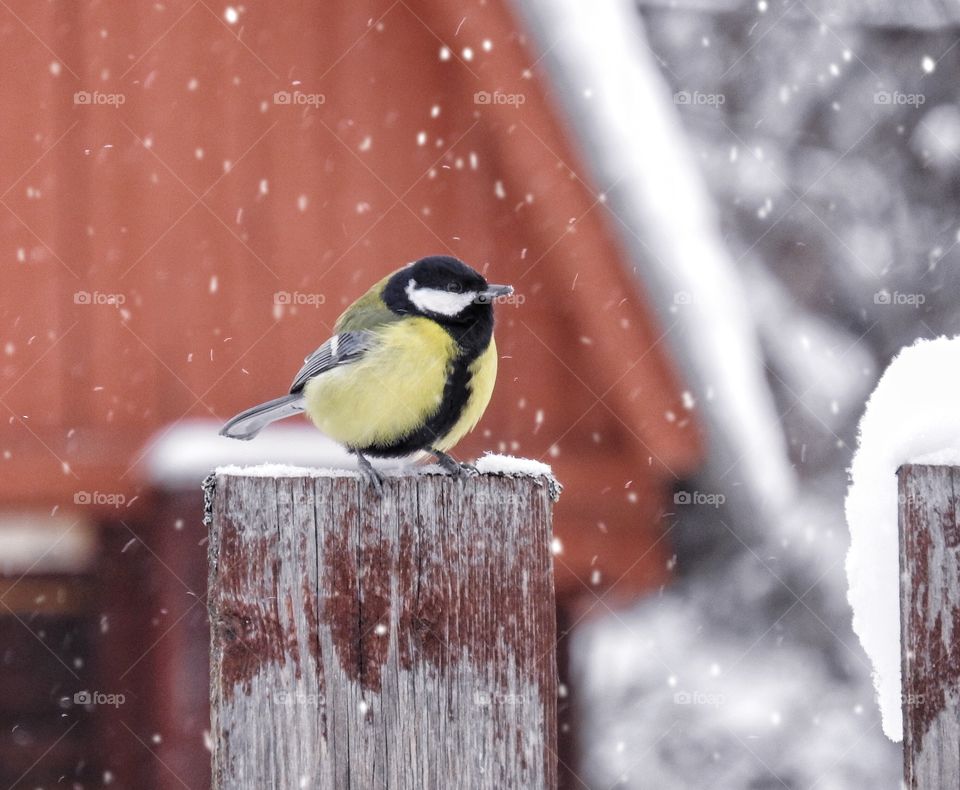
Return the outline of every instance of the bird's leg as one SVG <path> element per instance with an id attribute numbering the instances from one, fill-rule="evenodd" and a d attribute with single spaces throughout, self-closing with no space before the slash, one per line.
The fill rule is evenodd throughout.
<path id="1" fill-rule="evenodd" d="M 480 473 L 473 464 L 459 462 L 450 455 L 444 452 L 431 448 L 430 452 L 436 457 L 439 466 L 453 476 L 458 476 L 464 473 L 468 475 L 475 475 Z"/>
<path id="2" fill-rule="evenodd" d="M 351 451 L 356 455 L 360 471 L 365 480 L 376 488 L 378 493 L 382 498 L 384 477 L 358 449 Z"/>

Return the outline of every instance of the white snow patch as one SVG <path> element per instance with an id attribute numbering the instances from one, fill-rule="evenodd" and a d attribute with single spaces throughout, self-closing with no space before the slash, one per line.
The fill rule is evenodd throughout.
<path id="1" fill-rule="evenodd" d="M 277 463 L 265 463 L 251 466 L 229 465 L 216 467 L 215 474 L 220 475 L 251 477 L 326 477 L 359 476 L 358 471 L 318 467 L 303 467 L 294 465 Z"/>
<path id="2" fill-rule="evenodd" d="M 172 428 L 164 429 L 149 442 L 146 457 L 147 477 L 158 486 L 171 488 L 195 486 L 212 468 L 233 465 L 240 467 L 268 463 L 307 467 L 341 467 L 356 469 L 356 460 L 335 442 L 319 433 L 305 421 L 301 424 L 290 423 L 269 426 L 255 439 L 249 442 L 239 441 L 217 435 L 222 425 L 217 420 L 184 420 Z"/>
<path id="3" fill-rule="evenodd" d="M 496 474 L 540 477 L 544 476 L 551 477 L 553 473 L 549 465 L 536 460 L 506 455 L 487 453 L 476 462 L 476 469 L 483 474 Z"/>
<path id="4" fill-rule="evenodd" d="M 910 462 L 916 464 L 933 465 L 960 466 L 960 448 L 956 447 L 951 447 L 928 453 L 912 458 Z"/>
<path id="5" fill-rule="evenodd" d="M 0 515 L 0 572 L 6 576 L 21 577 L 29 573 L 38 574 L 77 574 L 90 572 L 96 562 L 98 553 L 98 535 L 92 521 L 84 517 L 82 505 L 67 514 L 49 517 L 29 512 L 12 512 Z"/>
<path id="6" fill-rule="evenodd" d="M 250 477 L 309 477 L 313 478 L 342 477 L 360 477 L 355 460 L 351 455 L 344 466 L 348 468 L 303 466 L 281 463 L 265 463 L 249 465 L 233 464 L 218 466 L 214 469 L 214 474 Z M 416 465 L 416 457 L 412 456 L 405 459 L 368 459 L 387 477 L 400 477 L 412 474 L 449 476 L 449 472 L 437 464 Z M 531 469 L 543 467 L 548 472 L 510 471 L 497 469 L 479 470 L 484 474 L 495 474 L 513 476 L 549 476 L 550 466 L 528 459 L 515 459 L 508 456 L 493 456 L 528 463 Z"/>
<path id="7" fill-rule="evenodd" d="M 906 463 L 960 465 L 960 414 L 955 397 L 960 381 L 960 338 L 941 338 L 919 341 L 899 352 L 882 376 L 868 402 L 859 426 L 858 447 L 852 463 L 845 509 L 850 531 L 850 548 L 847 556 L 848 600 L 853 609 L 853 627 L 873 664 L 875 685 L 885 734 L 894 741 L 902 741 L 898 509 L 897 468 Z"/>

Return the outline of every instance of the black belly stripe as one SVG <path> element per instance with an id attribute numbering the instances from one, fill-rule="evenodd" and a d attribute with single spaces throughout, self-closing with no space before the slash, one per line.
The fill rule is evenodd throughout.
<path id="1" fill-rule="evenodd" d="M 387 446 L 375 445 L 362 449 L 362 453 L 378 457 L 395 457 L 407 455 L 417 451 L 430 448 L 449 432 L 460 418 L 471 394 L 469 387 L 471 376 L 469 366 L 472 361 L 460 356 L 451 367 L 445 385 L 439 408 L 424 425 Z"/>
<path id="2" fill-rule="evenodd" d="M 454 360 L 449 369 L 439 407 L 424 425 L 387 445 L 374 445 L 363 448 L 350 448 L 375 457 L 399 457 L 430 448 L 450 432 L 462 415 L 472 393 L 470 387 L 472 377 L 470 366 L 490 345 L 493 327 L 492 310 L 485 304 L 485 308 L 465 329 L 463 325 L 444 326 L 445 330 L 452 336 L 460 349 L 460 353 Z"/>

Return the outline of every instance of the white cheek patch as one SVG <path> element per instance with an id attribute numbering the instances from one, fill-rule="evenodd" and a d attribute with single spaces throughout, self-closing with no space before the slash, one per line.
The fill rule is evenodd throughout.
<path id="1" fill-rule="evenodd" d="M 417 287 L 415 280 L 411 279 L 405 290 L 407 295 L 411 302 L 418 310 L 452 317 L 457 315 L 476 300 L 479 295 L 475 292 L 458 293 L 439 289 Z"/>

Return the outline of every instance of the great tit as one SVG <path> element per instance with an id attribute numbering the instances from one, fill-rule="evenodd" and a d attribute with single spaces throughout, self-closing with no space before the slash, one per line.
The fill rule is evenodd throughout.
<path id="1" fill-rule="evenodd" d="M 455 475 L 472 466 L 459 463 L 446 452 L 477 425 L 489 402 L 497 373 L 497 354 L 493 334 L 493 299 L 513 293 L 512 286 L 488 284 L 484 277 L 460 260 L 447 256 L 429 256 L 403 267 L 377 283 L 339 316 L 334 328 L 336 334 L 306 358 L 287 395 L 247 409 L 226 423 L 220 434 L 245 441 L 253 438 L 267 424 L 305 411 L 316 427 L 357 456 L 361 472 L 380 491 L 383 478 L 366 457 L 401 457 L 424 451 L 433 454 L 444 469 Z"/>

